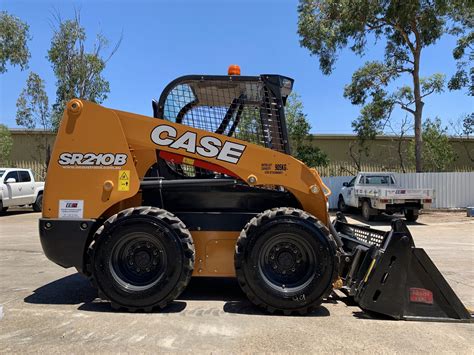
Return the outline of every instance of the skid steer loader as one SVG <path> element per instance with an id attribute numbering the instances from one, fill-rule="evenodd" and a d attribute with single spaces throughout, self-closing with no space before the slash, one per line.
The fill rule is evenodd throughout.
<path id="1" fill-rule="evenodd" d="M 74 267 L 92 280 L 102 298 L 109 300 L 113 308 L 146 311 L 164 307 L 178 297 L 192 277 L 236 277 L 243 291 L 253 303 L 270 313 L 305 314 L 312 311 L 336 288 L 341 288 L 364 309 L 399 319 L 454 320 L 471 321 L 471 316 L 423 250 L 416 248 L 409 231 L 401 220 L 394 222 L 389 233 L 349 224 L 341 214 L 332 223 L 329 218 L 327 197 L 330 193 L 317 172 L 291 156 L 285 119 L 284 106 L 293 86 L 293 79 L 278 75 L 241 76 L 239 67 L 231 66 L 227 76 L 194 75 L 181 77 L 171 82 L 153 104 L 153 118 L 107 108 L 75 98 L 68 103 L 63 116 L 48 169 L 42 216 L 39 222 L 41 243 L 47 258 L 64 267 Z"/>

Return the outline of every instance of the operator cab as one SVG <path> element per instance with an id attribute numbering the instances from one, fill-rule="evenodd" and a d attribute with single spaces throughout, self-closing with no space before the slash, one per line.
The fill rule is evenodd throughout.
<path id="1" fill-rule="evenodd" d="M 291 92 L 294 80 L 290 78 L 278 75 L 243 76 L 230 74 L 240 73 L 240 68 L 237 72 L 232 65 L 229 69 L 229 75 L 216 76 L 212 75 L 193 75 L 181 77 L 171 82 L 163 91 L 158 102 L 153 100 L 153 114 L 155 118 L 161 118 L 174 122 L 239 139 L 266 147 L 283 153 L 290 154 L 290 149 L 284 111 L 286 101 Z"/>

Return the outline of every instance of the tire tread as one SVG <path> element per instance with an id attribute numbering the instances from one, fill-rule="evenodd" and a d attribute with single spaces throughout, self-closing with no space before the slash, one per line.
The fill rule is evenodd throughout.
<path id="1" fill-rule="evenodd" d="M 337 250 L 337 245 L 328 228 L 324 225 L 315 217 L 305 211 L 291 207 L 277 207 L 265 211 L 251 219 L 245 226 L 241 232 L 236 244 L 235 263 L 236 274 L 239 285 L 250 301 L 267 312 L 271 314 L 278 312 L 288 315 L 304 315 L 313 311 L 320 304 L 311 304 L 298 308 L 290 310 L 286 309 L 278 309 L 260 300 L 251 289 L 246 281 L 244 273 L 242 269 L 243 253 L 248 242 L 248 235 L 250 235 L 264 222 L 277 216 L 291 215 L 313 223 L 316 227 L 322 231 L 335 250 Z M 329 288 L 321 299 L 326 298 L 333 289 Z"/>
<path id="2" fill-rule="evenodd" d="M 111 306 L 115 309 L 124 309 L 130 312 L 136 312 L 138 311 L 149 312 L 155 309 L 163 309 L 183 292 L 190 280 L 194 269 L 194 262 L 195 252 L 193 240 L 189 231 L 181 220 L 169 211 L 155 207 L 141 206 L 126 209 L 108 218 L 96 231 L 87 251 L 87 259 L 88 261 L 86 269 L 88 272 L 89 279 L 93 286 L 99 289 L 99 295 L 101 299 L 111 301 Z M 181 278 L 172 292 L 167 296 L 165 300 L 161 300 L 156 304 L 144 307 L 136 307 L 119 305 L 107 298 L 105 294 L 100 288 L 92 274 L 92 260 L 94 260 L 94 254 L 96 245 L 99 238 L 107 237 L 113 228 L 115 223 L 123 218 L 132 216 L 135 215 L 151 215 L 165 222 L 178 235 L 183 251 L 184 256 L 183 269 L 184 277 Z"/>

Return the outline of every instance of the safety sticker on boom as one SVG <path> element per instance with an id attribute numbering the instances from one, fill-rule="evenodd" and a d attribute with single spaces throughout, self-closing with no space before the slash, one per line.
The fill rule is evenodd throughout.
<path id="1" fill-rule="evenodd" d="M 118 173 L 118 191 L 129 191 L 130 189 L 130 170 L 120 170 Z"/>

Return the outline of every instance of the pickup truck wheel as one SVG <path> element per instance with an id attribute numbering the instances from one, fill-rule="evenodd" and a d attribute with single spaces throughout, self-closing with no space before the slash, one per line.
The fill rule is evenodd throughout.
<path id="1" fill-rule="evenodd" d="M 33 205 L 33 210 L 36 212 L 40 212 L 42 211 L 43 195 L 44 194 L 39 194 L 41 195 L 38 195 L 34 204 Z"/>
<path id="2" fill-rule="evenodd" d="M 155 308 L 163 308 L 179 296 L 190 280 L 194 265 L 194 247 L 191 235 L 182 221 L 168 211 L 153 207 L 138 207 L 125 210 L 109 218 L 97 231 L 93 242 L 90 247 L 92 275 L 92 281 L 97 287 L 102 298 L 110 300 L 113 309 L 125 309 L 129 311 L 151 311 Z"/>
<path id="3" fill-rule="evenodd" d="M 338 201 L 338 210 L 342 212 L 346 212 L 348 211 L 348 207 L 345 203 L 344 199 L 342 195 L 340 195 Z"/>
<path id="4" fill-rule="evenodd" d="M 362 204 L 362 218 L 363 216 L 364 220 L 369 221 L 373 220 L 374 215 L 373 212 L 374 211 L 371 207 L 369 201 L 365 200 Z"/>
<path id="5" fill-rule="evenodd" d="M 415 222 L 418 219 L 419 215 L 419 211 L 417 210 L 405 210 L 404 214 L 407 221 L 411 222 Z"/>
<path id="6" fill-rule="evenodd" d="M 331 291 L 334 279 L 337 274 L 336 244 L 326 227 L 314 217 L 303 211 L 292 208 L 275 208 L 266 211 L 253 218 L 242 231 L 237 241 L 235 256 L 235 266 L 237 279 L 242 289 L 252 303 L 270 313 L 281 312 L 286 315 L 295 314 L 305 314 L 314 310 Z"/>
<path id="7" fill-rule="evenodd" d="M 3 203 L 4 202 L 0 201 L 0 213 L 5 213 L 8 209 L 8 207 L 3 207 Z"/>

